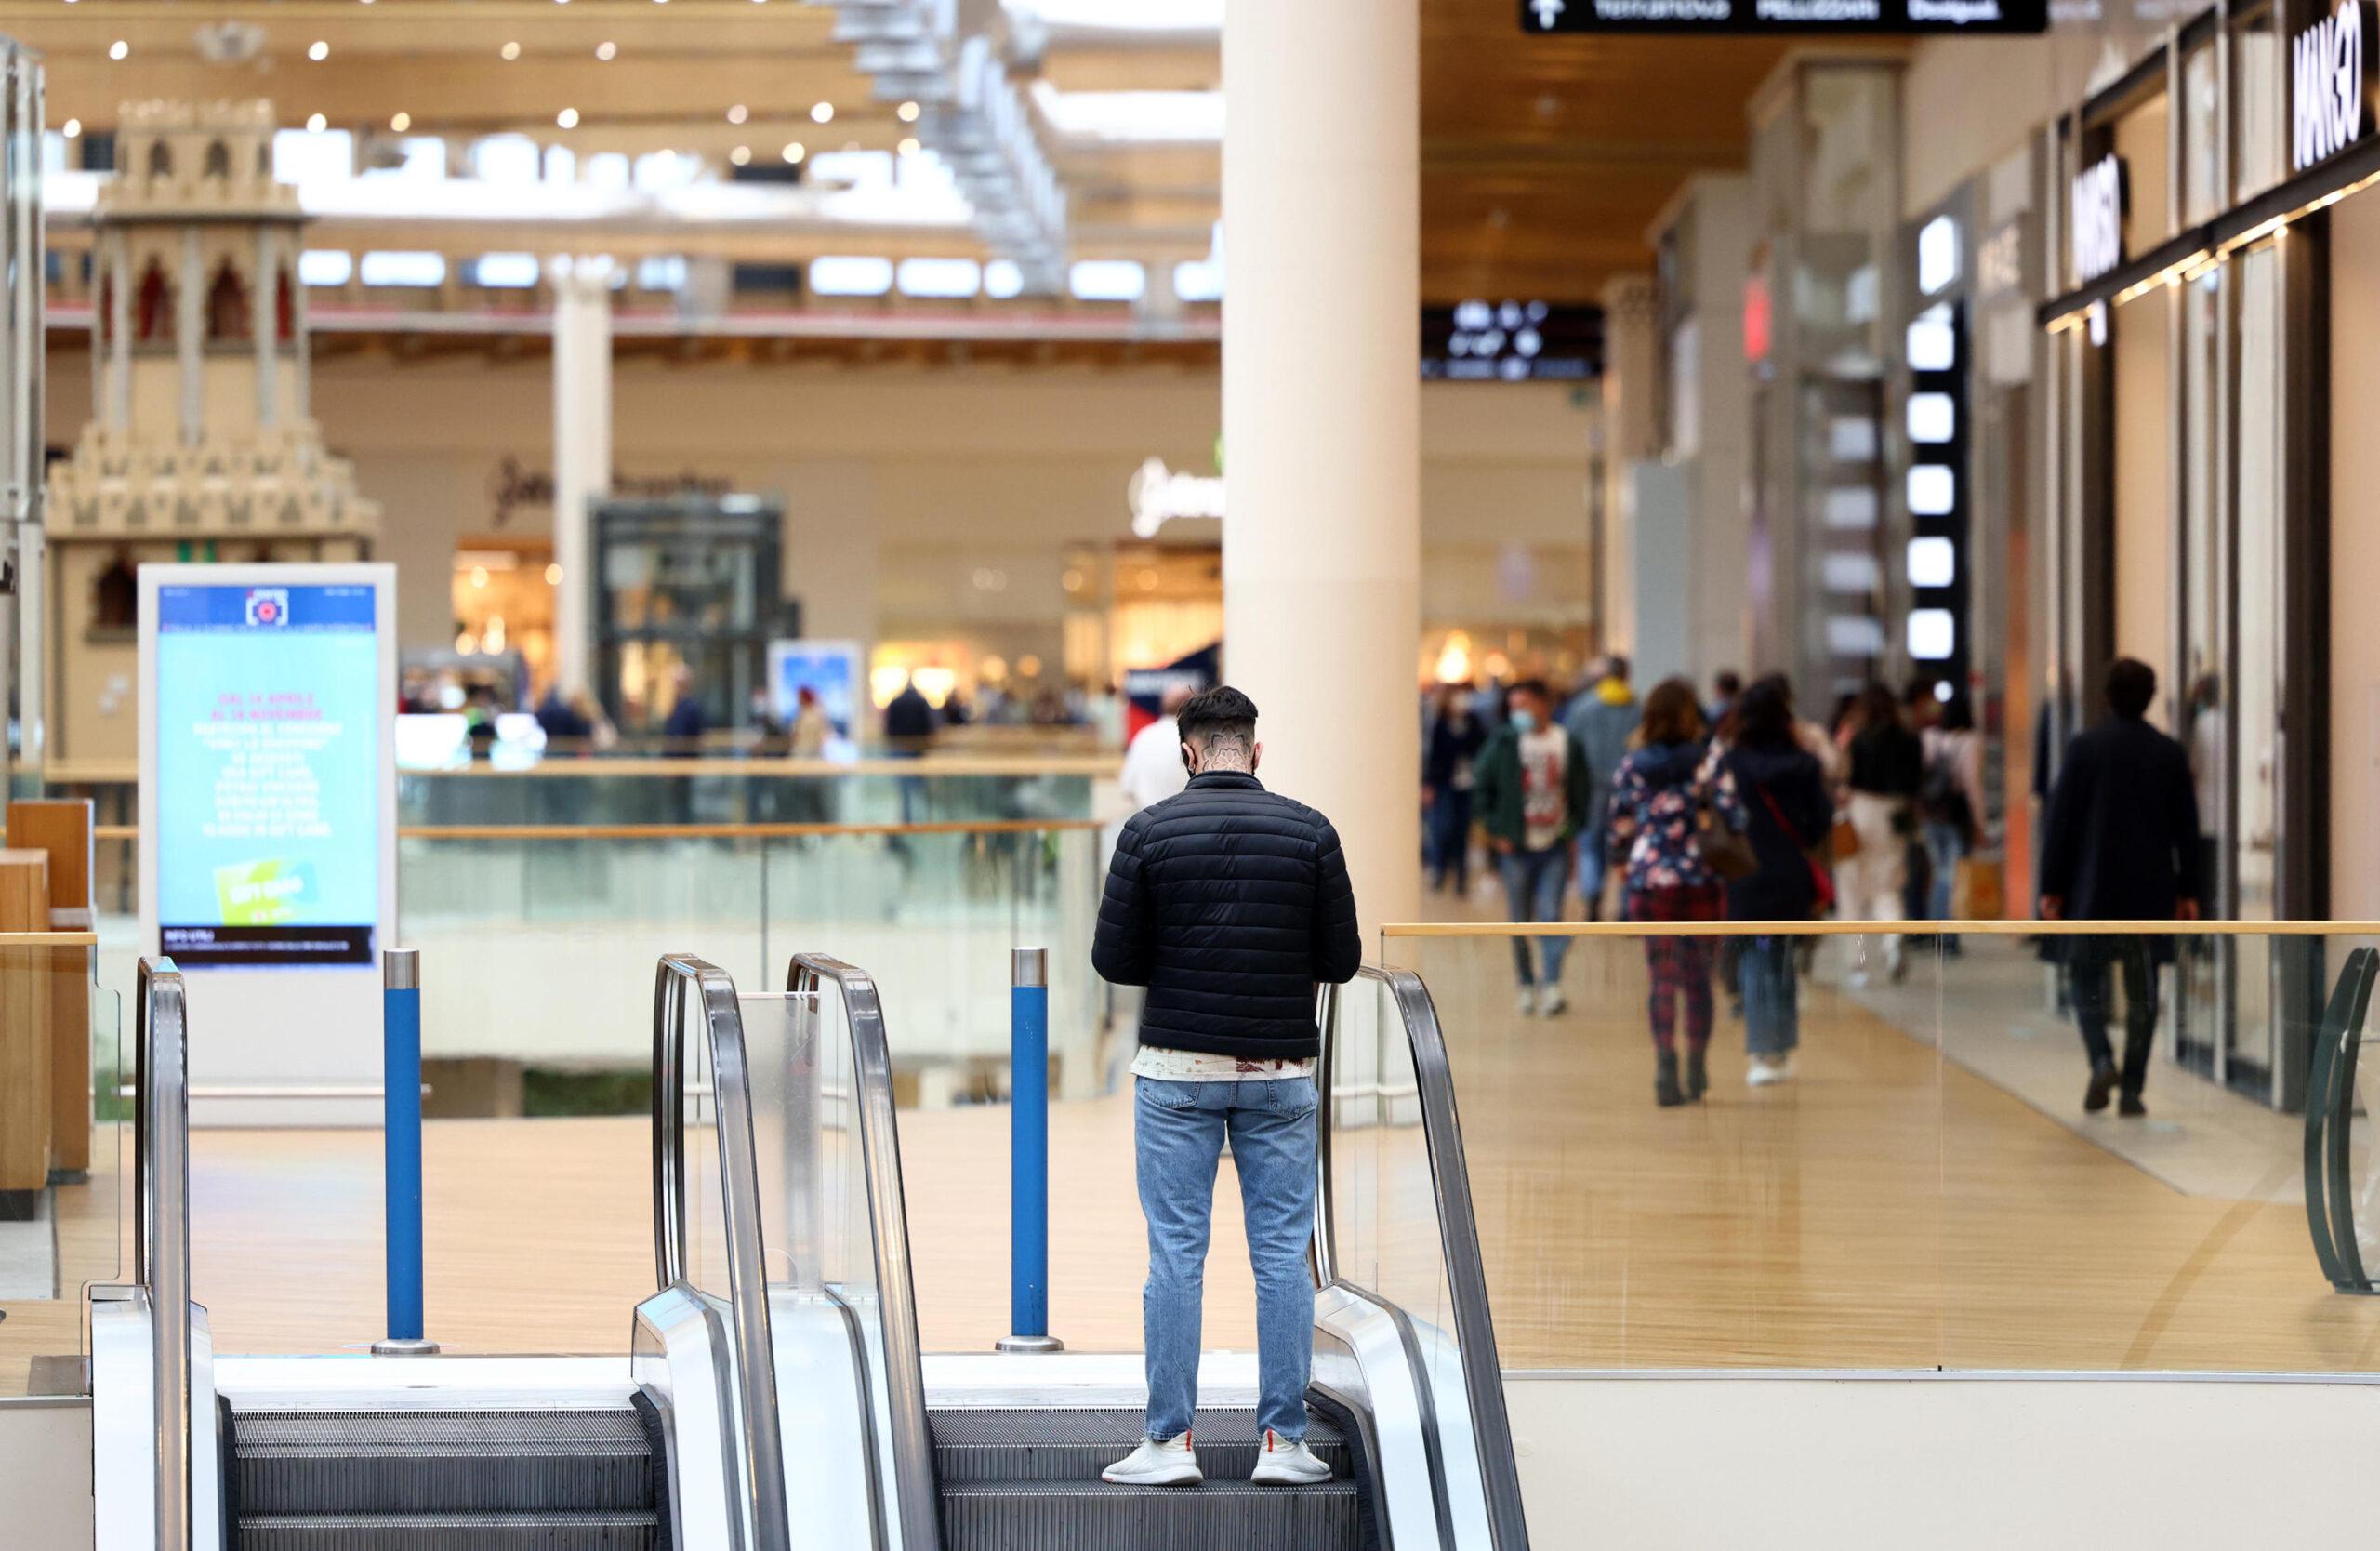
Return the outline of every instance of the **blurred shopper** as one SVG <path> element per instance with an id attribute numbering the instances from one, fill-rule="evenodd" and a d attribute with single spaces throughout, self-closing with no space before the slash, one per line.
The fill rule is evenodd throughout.
<path id="1" fill-rule="evenodd" d="M 921 756 L 932 745 L 939 724 L 933 707 L 911 679 L 905 678 L 902 688 L 886 706 L 883 717 L 884 735 L 889 750 L 898 756 Z"/>
<path id="2" fill-rule="evenodd" d="M 1291 1486 L 1327 1480 L 1332 1472 L 1305 1447 L 1315 1295 L 1305 1262 L 1317 1187 L 1315 984 L 1349 981 L 1362 959 L 1355 907 L 1339 838 L 1324 815 L 1260 785 L 1255 705 L 1226 685 L 1192 698 L 1180 709 L 1178 757 L 1190 774 L 1185 790 L 1130 818 L 1117 840 L 1095 930 L 1093 966 L 1110 982 L 1148 988 L 1134 1069 L 1137 1182 L 1148 1229 L 1149 1270 L 1143 1301 L 1148 1402 L 1143 1444 L 1103 1474 L 1115 1484 L 1192 1487 L 1202 1479 L 1193 1445 L 1204 1275 L 1219 1155 L 1228 1136 L 1237 1173 L 1257 1298 L 1260 1449 L 1253 1480 Z"/>
<path id="3" fill-rule="evenodd" d="M 1712 681 L 1712 700 L 1707 718 L 1708 725 L 1714 730 L 1725 722 L 1743 687 L 1742 677 L 1733 669 L 1723 669 L 1714 673 Z"/>
<path id="4" fill-rule="evenodd" d="M 695 752 L 708 727 L 707 711 L 697 690 L 691 668 L 681 665 L 672 672 L 673 700 L 663 727 L 663 734 L 677 752 Z"/>
<path id="5" fill-rule="evenodd" d="M 1964 691 L 1955 692 L 1942 704 L 1934 723 L 1920 735 L 1924 762 L 1919 802 L 1923 834 L 1930 869 L 1928 917 L 1937 921 L 1953 918 L 1954 889 L 1958 869 L 1979 843 L 1985 803 L 1983 787 L 1983 741 L 1974 723 L 1972 703 Z M 1956 935 L 1945 935 L 1937 940 L 1941 952 L 1954 954 L 1961 950 Z"/>
<path id="6" fill-rule="evenodd" d="M 549 753 L 575 752 L 582 749 L 592 740 L 593 726 L 578 710 L 572 696 L 557 680 L 538 702 L 535 713 L 537 723 L 547 740 Z"/>
<path id="7" fill-rule="evenodd" d="M 1605 826 L 1619 767 L 1628 755 L 1640 718 L 1640 709 L 1629 683 L 1630 660 L 1615 654 L 1603 660 L 1592 683 L 1572 699 L 1563 713 L 1563 723 L 1583 750 L 1590 782 L 1587 825 L 1578 842 L 1580 886 L 1588 920 L 1600 920 L 1608 840 Z"/>
<path id="8" fill-rule="evenodd" d="M 1844 908 L 1848 918 L 1889 921 L 1906 919 L 1903 888 L 1908 875 L 1907 847 L 1915 832 L 1915 802 L 1924 776 L 1924 752 L 1918 736 L 1905 724 L 1900 708 L 1887 688 L 1871 683 L 1860 696 L 1852 714 L 1852 731 L 1848 745 L 1848 814 L 1858 845 L 1842 871 Z M 1886 966 L 1893 980 L 1906 974 L 1905 940 L 1896 933 L 1885 937 Z"/>
<path id="9" fill-rule="evenodd" d="M 1529 680 L 1514 685 L 1510 694 L 1506 725 L 1485 745 L 1477 764 L 1477 808 L 1504 883 L 1510 918 L 1514 922 L 1560 921 L 1573 840 L 1588 821 L 1592 788 L 1586 758 L 1577 738 L 1551 718 L 1551 698 L 1542 681 Z M 1561 935 L 1536 938 L 1541 953 L 1533 957 L 1530 938 L 1514 938 L 1521 1014 L 1558 1014 L 1567 1005 L 1559 983 L 1567 942 Z"/>
<path id="10" fill-rule="evenodd" d="M 1790 922 L 1813 919 L 1828 905 L 1832 888 L 1816 853 L 1828 832 L 1833 807 L 1818 761 L 1800 743 L 1785 680 L 1772 676 L 1746 688 L 1710 757 L 1714 769 L 1705 779 L 1715 785 L 1722 768 L 1731 778 L 1755 862 L 1754 871 L 1727 884 L 1727 919 L 1734 921 Z M 1798 987 L 1794 936 L 1763 935 L 1745 942 L 1739 968 L 1750 1062 L 1748 1080 L 1753 1087 L 1784 1081 L 1797 1075 L 1792 1054 L 1798 1044 Z"/>
<path id="11" fill-rule="evenodd" d="M 822 759 L 835 730 L 814 690 L 810 685 L 801 685 L 797 692 L 796 714 L 787 731 L 788 753 L 793 759 Z"/>
<path id="12" fill-rule="evenodd" d="M 1732 835 L 1745 827 L 1732 773 L 1724 762 L 1711 761 L 1704 779 L 1707 729 L 1690 681 L 1673 677 L 1657 685 L 1646 697 L 1634 748 L 1618 771 L 1606 825 L 1615 860 L 1624 858 L 1623 920 L 1642 923 L 1709 922 L 1726 919 L 1726 895 L 1702 847 L 1703 824 L 1724 825 Z M 1711 971 L 1717 937 L 1656 935 L 1643 939 L 1650 980 L 1648 1014 L 1657 1064 L 1655 1089 L 1657 1105 L 1670 1107 L 1701 1098 L 1708 1086 L 1707 1054 L 1713 1020 Z M 1682 1006 L 1686 1028 L 1686 1060 L 1682 1080 L 1674 1027 Z"/>
<path id="13" fill-rule="evenodd" d="M 1473 714 L 1468 685 L 1447 685 L 1439 691 L 1435 714 L 1429 722 L 1425 749 L 1423 786 L 1433 888 L 1445 893 L 1450 882 L 1457 896 L 1468 895 L 1469 861 L 1476 781 L 1476 762 L 1487 738 L 1486 726 Z"/>
<path id="14" fill-rule="evenodd" d="M 1170 683 L 1161 692 L 1159 717 L 1134 736 L 1128 747 L 1118 783 L 1134 812 L 1183 791 L 1189 778 L 1181 757 L 1178 715 L 1196 693 L 1187 683 Z"/>
<path id="15" fill-rule="evenodd" d="M 2110 666 L 2104 684 L 2109 717 L 2069 743 L 2050 800 L 2043 847 L 2040 911 L 2043 920 L 2196 921 L 2203 895 L 2198 807 L 2188 760 L 2180 744 L 2144 720 L 2158 685 L 2152 668 L 2123 657 Z M 2102 1111 L 2120 1082 L 2123 1116 L 2146 1115 L 2142 1095 L 2158 1017 L 2157 968 L 2173 958 L 2173 937 L 2122 934 L 2063 938 L 2071 1001 L 2092 1069 L 2083 1103 L 2087 1111 Z M 2111 971 L 2122 972 L 2125 1002 L 2125 1045 L 2119 1071 L 2109 1037 Z"/>

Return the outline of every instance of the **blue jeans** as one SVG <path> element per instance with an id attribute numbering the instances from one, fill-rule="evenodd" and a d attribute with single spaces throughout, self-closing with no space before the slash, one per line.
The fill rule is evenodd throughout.
<path id="1" fill-rule="evenodd" d="M 1759 936 L 1744 944 L 1739 969 L 1748 1052 L 1754 1054 L 1776 1055 L 1789 1053 L 1798 1045 L 1798 988 L 1793 938 L 1782 936 Z"/>
<path id="2" fill-rule="evenodd" d="M 1945 921 L 1951 918 L 1957 864 L 1968 854 L 1967 835 L 1960 826 L 1930 818 L 1924 822 L 1923 834 L 1930 869 L 1929 919 Z M 1958 941 L 1954 935 L 1943 937 L 1944 948 L 1955 947 Z"/>
<path id="3" fill-rule="evenodd" d="M 1149 1398 L 1145 1435 L 1169 1439 L 1193 1427 L 1201 1343 L 1203 1279 L 1219 1156 L 1227 1133 L 1239 1178 L 1248 1246 L 1256 1286 L 1259 1359 L 1258 1425 L 1293 1441 L 1305 1436 L 1316 1292 L 1305 1259 L 1314 1224 L 1316 1181 L 1316 1090 L 1311 1078 L 1191 1082 L 1136 1078 L 1135 1120 L 1138 1186 L 1148 1230 L 1149 1269 L 1144 1295 L 1145 1366 Z"/>
<path id="4" fill-rule="evenodd" d="M 1469 881 L 1469 854 L 1474 801 L 1473 789 L 1449 788 L 1438 789 L 1428 813 L 1426 830 L 1430 842 L 1433 882 L 1443 889 L 1451 882 L 1457 893 L 1467 893 Z"/>
<path id="5" fill-rule="evenodd" d="M 1509 918 L 1515 922 L 1561 921 L 1571 851 L 1568 843 L 1559 842 L 1542 851 L 1515 850 L 1499 855 L 1499 868 L 1506 890 Z M 1539 981 L 1550 986 L 1559 984 L 1567 939 L 1557 935 L 1536 939 L 1541 953 L 1541 973 L 1533 960 L 1529 938 L 1513 938 L 1518 983 L 1525 988 Z"/>

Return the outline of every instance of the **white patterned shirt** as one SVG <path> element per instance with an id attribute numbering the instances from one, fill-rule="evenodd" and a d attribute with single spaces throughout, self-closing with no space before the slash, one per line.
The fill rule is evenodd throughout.
<path id="1" fill-rule="evenodd" d="M 1212 1081 L 1270 1080 L 1314 1077 L 1316 1067 L 1316 1059 L 1266 1059 L 1177 1050 L 1142 1044 L 1130 1067 L 1133 1075 L 1165 1080 L 1199 1082 Z"/>

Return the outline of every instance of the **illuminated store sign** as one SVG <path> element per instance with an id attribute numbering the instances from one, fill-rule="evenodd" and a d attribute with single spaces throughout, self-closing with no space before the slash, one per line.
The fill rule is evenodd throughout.
<path id="1" fill-rule="evenodd" d="M 1169 470 L 1161 458 L 1151 457 L 1134 472 L 1128 485 L 1127 497 L 1135 536 L 1153 538 L 1167 522 L 1182 519 L 1220 520 L 1224 516 L 1224 480 L 1219 476 L 1202 476 Z"/>
<path id="2" fill-rule="evenodd" d="M 2366 123 L 2367 46 L 2361 0 L 2341 0 L 2336 12 L 2300 32 L 2293 42 L 2293 170 L 2303 170 L 2323 161 L 2362 137 Z"/>
<path id="3" fill-rule="evenodd" d="M 1450 308 L 1424 308 L 1421 319 L 1421 365 L 1424 379 L 1483 381 L 1584 380 L 1599 375 L 1602 358 L 1603 321 L 1600 308 L 1555 305 L 1540 300 L 1472 298 Z"/>
<path id="4" fill-rule="evenodd" d="M 1595 33 L 2040 33 L 2048 28 L 2048 0 L 1520 0 L 1522 31 L 1532 34 Z"/>
<path id="5" fill-rule="evenodd" d="M 1966 304 L 1954 297 L 1933 304 L 1910 322 L 1905 331 L 1904 352 L 1911 378 L 1905 411 L 1911 455 L 1902 487 L 1910 520 L 1902 572 L 1910 598 L 1902 643 L 1912 663 L 1938 685 L 1963 683 L 1969 662 L 1961 627 L 1969 602 L 1964 563 L 1968 524 L 1964 471 L 1966 461 Z"/>
<path id="6" fill-rule="evenodd" d="M 2123 261 L 2122 231 L 2124 194 L 2124 166 L 2121 158 L 2111 153 L 2079 173 L 2072 181 L 2070 204 L 2070 259 L 2073 284 L 2082 285 L 2116 269 Z"/>
<path id="7" fill-rule="evenodd" d="M 1960 232 L 1957 223 L 1950 216 L 1939 216 L 1928 222 L 1919 232 L 1917 271 L 1920 291 L 1930 298 L 1955 282 L 1960 272 Z"/>

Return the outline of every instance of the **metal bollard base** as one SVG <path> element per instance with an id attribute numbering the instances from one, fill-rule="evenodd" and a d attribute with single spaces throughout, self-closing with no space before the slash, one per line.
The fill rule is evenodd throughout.
<path id="1" fill-rule="evenodd" d="M 374 1356 L 421 1356 L 437 1355 L 443 1350 L 437 1342 L 426 1339 L 401 1339 L 390 1338 L 373 1342 L 370 1350 Z"/>
<path id="2" fill-rule="evenodd" d="M 1046 1335 L 1035 1336 L 1011 1335 L 998 1339 L 995 1344 L 996 1351 L 1008 1354 L 1047 1354 L 1064 1350 L 1063 1342 L 1057 1338 Z"/>

